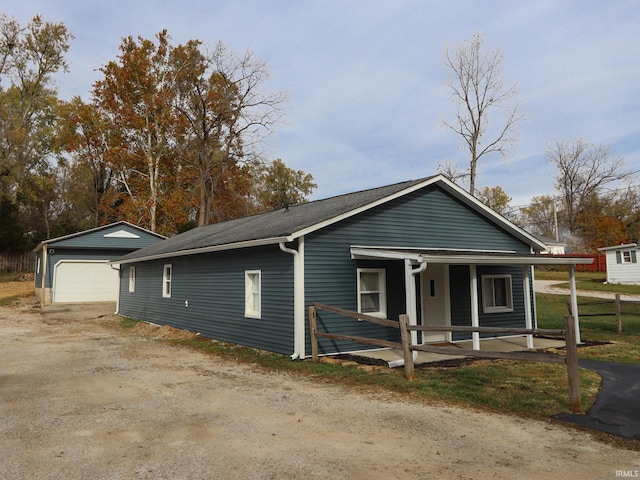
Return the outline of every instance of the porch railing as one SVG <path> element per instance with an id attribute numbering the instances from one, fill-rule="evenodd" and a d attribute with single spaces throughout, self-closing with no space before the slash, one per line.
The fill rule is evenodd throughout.
<path id="1" fill-rule="evenodd" d="M 563 364 L 567 366 L 568 381 L 571 409 L 574 414 L 581 411 L 580 383 L 574 317 L 565 315 L 565 330 L 531 329 L 484 327 L 410 325 L 408 315 L 401 314 L 398 321 L 383 319 L 315 302 L 309 308 L 309 326 L 311 337 L 312 361 L 318 362 L 318 338 L 326 338 L 399 349 L 403 351 L 405 379 L 412 380 L 415 374 L 414 352 L 424 352 L 448 355 L 494 359 L 501 359 Z M 547 353 L 525 351 L 515 352 L 486 351 L 478 350 L 462 350 L 452 347 L 445 347 L 427 344 L 413 345 L 411 339 L 410 331 L 451 332 L 471 332 L 499 334 L 546 335 L 565 336 L 566 357 Z M 366 337 L 321 332 L 317 330 L 317 310 L 323 310 L 391 328 L 396 328 L 400 330 L 401 343 Z"/>

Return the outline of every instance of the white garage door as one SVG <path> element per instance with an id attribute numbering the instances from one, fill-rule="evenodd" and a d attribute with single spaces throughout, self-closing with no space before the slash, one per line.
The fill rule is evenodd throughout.
<path id="1" fill-rule="evenodd" d="M 116 301 L 117 297 L 119 278 L 118 272 L 105 262 L 84 262 L 62 261 L 56 265 L 54 270 L 53 301 L 58 303 L 73 302 L 97 302 Z"/>

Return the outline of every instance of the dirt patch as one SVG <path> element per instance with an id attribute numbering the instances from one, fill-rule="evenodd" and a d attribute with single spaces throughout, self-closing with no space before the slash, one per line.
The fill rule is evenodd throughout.
<path id="1" fill-rule="evenodd" d="M 170 326 L 160 326 L 142 322 L 138 322 L 131 330 L 132 333 L 157 339 L 167 339 L 190 340 L 194 340 L 202 337 L 196 333 L 191 332 L 174 328 Z"/>
<path id="2" fill-rule="evenodd" d="M 34 284 L 28 281 L 12 281 L 8 282 L 0 282 L 0 301 L 11 298 L 20 297 L 25 297 L 30 296 L 34 294 Z"/>
<path id="3" fill-rule="evenodd" d="M 596 441 L 591 434 L 548 421 L 527 420 L 456 407 L 409 401 L 401 395 L 370 389 L 360 390 L 258 368 L 153 340 L 154 335 L 183 335 L 170 329 L 141 324 L 132 331 L 119 327 L 119 317 L 112 315 L 92 319 L 47 321 L 32 305 L 0 309 L 0 452 L 0 479 L 42 478 L 142 479 L 209 478 L 248 479 L 311 479 L 445 478 L 614 479 L 617 471 L 640 470 L 638 453 Z"/>

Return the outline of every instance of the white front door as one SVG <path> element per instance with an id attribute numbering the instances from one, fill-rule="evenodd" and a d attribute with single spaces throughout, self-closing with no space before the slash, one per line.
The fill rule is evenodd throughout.
<path id="1" fill-rule="evenodd" d="M 424 325 L 439 326 L 444 325 L 450 325 L 449 292 L 449 270 L 448 265 L 438 264 L 430 264 L 421 275 L 421 323 Z M 422 343 L 443 342 L 452 337 L 445 332 L 423 332 L 422 339 Z"/>

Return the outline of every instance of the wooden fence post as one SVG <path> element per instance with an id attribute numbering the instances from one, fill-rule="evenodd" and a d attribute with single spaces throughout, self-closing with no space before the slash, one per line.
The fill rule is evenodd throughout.
<path id="1" fill-rule="evenodd" d="M 581 402 L 580 381 L 575 330 L 575 321 L 573 316 L 565 316 L 565 331 L 566 353 L 566 360 L 571 409 L 572 414 L 581 412 Z"/>
<path id="2" fill-rule="evenodd" d="M 411 336 L 408 329 L 409 317 L 405 314 L 401 314 L 399 317 L 399 323 L 401 336 L 403 355 L 404 359 L 405 377 L 408 380 L 413 380 L 414 376 L 414 368 L 413 353 L 411 349 Z"/>
<path id="3" fill-rule="evenodd" d="M 616 292 L 615 297 L 615 307 L 616 325 L 616 329 L 618 334 L 621 334 L 622 330 L 621 315 L 622 315 L 621 308 L 620 294 Z"/>
<path id="4" fill-rule="evenodd" d="M 311 339 L 312 359 L 313 362 L 318 362 L 318 342 L 316 334 L 317 323 L 316 314 L 316 308 L 313 306 L 309 306 L 308 311 L 309 323 L 309 327 Z"/>

